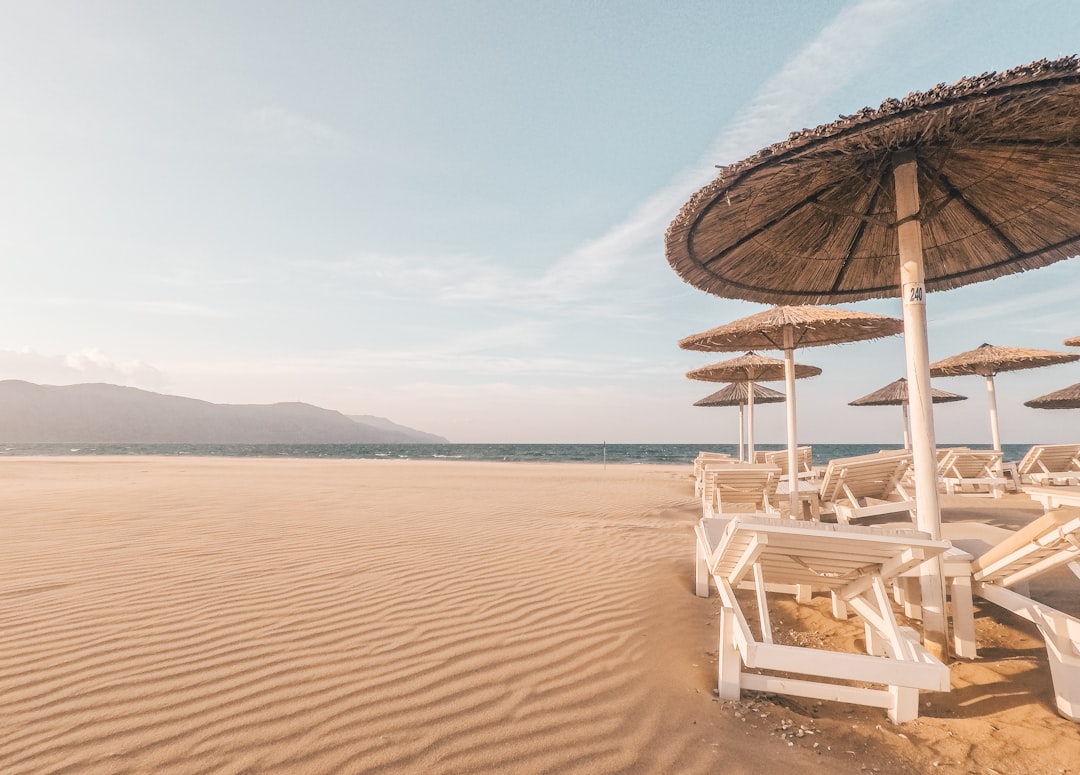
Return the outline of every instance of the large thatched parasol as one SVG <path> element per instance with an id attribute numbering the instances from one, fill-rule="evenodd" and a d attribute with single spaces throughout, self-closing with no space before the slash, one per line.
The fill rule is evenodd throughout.
<path id="1" fill-rule="evenodd" d="M 788 471 L 797 471 L 797 444 L 793 353 L 796 348 L 851 342 L 885 337 L 901 333 L 902 321 L 884 316 L 842 309 L 807 306 L 777 306 L 704 332 L 684 338 L 678 343 L 682 349 L 709 351 L 728 351 L 744 349 L 779 349 L 784 351 L 786 391 L 788 396 L 787 417 Z M 798 514 L 798 488 L 791 487 L 791 514 Z"/>
<path id="2" fill-rule="evenodd" d="M 1080 355 L 1043 350 L 995 346 L 985 343 L 976 348 L 930 364 L 931 376 L 939 377 L 944 376 L 979 375 L 985 377 L 988 395 L 992 441 L 994 450 L 1001 452 L 1001 448 L 994 377 L 998 373 L 1052 365 L 1080 360 Z"/>
<path id="3" fill-rule="evenodd" d="M 849 406 L 901 406 L 903 415 L 903 436 L 905 449 L 910 449 L 910 424 L 908 408 L 909 398 L 906 378 L 899 379 L 867 395 L 849 402 Z M 934 388 L 931 388 L 932 403 L 946 403 L 964 400 L 968 397 Z"/>
<path id="4" fill-rule="evenodd" d="M 1080 336 L 1075 337 L 1071 337 L 1065 340 L 1064 340 L 1063 344 L 1067 346 L 1076 347 L 1080 347 Z"/>
<path id="5" fill-rule="evenodd" d="M 685 280 L 713 294 L 767 303 L 833 303 L 900 294 L 903 302 L 919 527 L 940 537 L 934 430 L 930 397 L 925 290 L 947 289 L 1047 265 L 1080 253 L 1080 59 L 1068 57 L 1054 61 L 1040 61 L 1002 73 L 990 73 L 885 103 L 812 130 L 805 130 L 726 168 L 684 206 L 666 233 L 667 260 Z M 941 562 L 935 559 L 922 584 L 925 637 L 931 650 L 943 656 L 947 651 Z"/>
<path id="6" fill-rule="evenodd" d="M 744 460 L 744 409 L 752 401 L 753 405 L 784 402 L 785 398 L 784 394 L 761 385 L 744 382 L 736 382 L 697 401 L 692 405 L 704 407 L 722 407 L 739 406 L 738 445 L 738 460 Z"/>
<path id="7" fill-rule="evenodd" d="M 752 352 L 748 352 L 741 356 L 692 370 L 685 375 L 691 379 L 718 382 L 743 382 L 751 384 L 763 381 L 785 381 L 787 369 L 785 361 L 760 355 Z M 749 394 L 747 413 L 747 445 L 748 459 L 753 459 L 754 451 L 753 416 L 753 392 Z M 821 369 L 817 367 L 792 363 L 792 372 L 795 378 L 804 378 L 820 375 Z"/>
<path id="8" fill-rule="evenodd" d="M 1067 409 L 1080 408 L 1080 382 L 1068 387 L 1025 402 L 1025 406 L 1042 409 Z"/>

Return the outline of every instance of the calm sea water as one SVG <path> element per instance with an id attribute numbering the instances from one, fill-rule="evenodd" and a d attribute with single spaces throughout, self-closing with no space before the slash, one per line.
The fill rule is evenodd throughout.
<path id="1" fill-rule="evenodd" d="M 689 464 L 701 450 L 736 454 L 736 445 L 660 444 L 369 444 L 281 445 L 114 444 L 43 443 L 39 444 L 10 444 L 0 447 L 0 456 L 57 456 L 136 455 L 366 459 L 436 459 L 520 462 L 567 462 L 629 464 Z M 898 449 L 901 445 L 859 444 L 813 444 L 813 460 L 816 465 L 825 465 L 830 459 L 871 453 L 883 449 Z M 1003 445 L 1005 460 L 1020 460 L 1031 445 Z M 759 444 L 756 450 L 781 450 L 783 445 Z M 990 447 L 976 444 L 941 444 L 940 446 L 968 446 L 975 449 Z"/>

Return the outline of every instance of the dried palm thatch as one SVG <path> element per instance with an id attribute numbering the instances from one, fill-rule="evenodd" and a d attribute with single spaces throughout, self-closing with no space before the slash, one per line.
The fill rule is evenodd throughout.
<path id="1" fill-rule="evenodd" d="M 681 349 L 708 351 L 728 351 L 749 349 L 785 349 L 785 331 L 791 331 L 791 348 L 795 348 L 851 342 L 885 337 L 902 333 L 903 321 L 879 315 L 842 309 L 807 306 L 778 306 L 680 340 Z"/>
<path id="2" fill-rule="evenodd" d="M 946 358 L 930 364 L 930 374 L 934 377 L 972 375 L 991 376 L 1003 372 L 1048 366 L 1080 360 L 1080 355 L 1043 350 L 1009 347 L 1000 347 L 984 343 L 975 349 Z"/>
<path id="3" fill-rule="evenodd" d="M 1076 347 L 1080 347 L 1080 336 L 1076 337 L 1071 337 L 1064 340 L 1063 344 L 1067 346 Z"/>
<path id="4" fill-rule="evenodd" d="M 850 402 L 849 406 L 870 406 L 903 405 L 907 404 L 909 400 L 908 393 L 908 384 L 906 378 L 901 378 L 878 390 Z M 945 403 L 966 400 L 968 397 L 938 389 L 932 387 L 931 394 L 933 403 Z"/>
<path id="5" fill-rule="evenodd" d="M 783 360 L 771 358 L 751 352 L 748 352 L 741 356 L 692 370 L 685 374 L 689 379 L 718 382 L 734 382 L 783 381 L 785 377 L 785 364 Z M 822 373 L 821 369 L 814 366 L 794 364 L 794 374 L 797 379 L 816 376 Z"/>
<path id="6" fill-rule="evenodd" d="M 1024 406 L 1043 409 L 1063 409 L 1080 408 L 1080 382 L 1068 387 L 1025 402 Z"/>
<path id="7" fill-rule="evenodd" d="M 1043 60 L 1001 73 L 987 73 L 883 103 L 817 128 L 798 132 L 744 160 L 725 167 L 683 207 L 666 232 L 666 254 L 670 264 L 687 282 L 716 295 L 769 303 L 835 303 L 898 295 L 898 255 L 896 206 L 891 164 L 895 151 L 912 151 L 917 162 L 921 228 L 927 290 L 949 289 L 1047 265 L 1080 252 L 1080 59 L 1068 57 L 1052 61 Z"/>
<path id="8" fill-rule="evenodd" d="M 780 403 L 786 400 L 784 394 L 761 385 L 745 382 L 736 382 L 694 403 L 693 406 L 712 407 L 747 406 L 750 389 L 750 385 L 753 384 L 754 404 Z"/>

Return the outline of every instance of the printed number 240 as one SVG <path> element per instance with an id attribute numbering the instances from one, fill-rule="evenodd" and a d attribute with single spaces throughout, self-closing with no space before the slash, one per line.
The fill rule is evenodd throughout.
<path id="1" fill-rule="evenodd" d="M 925 291 L 923 286 L 919 285 L 909 287 L 909 302 L 920 302 L 924 301 Z"/>

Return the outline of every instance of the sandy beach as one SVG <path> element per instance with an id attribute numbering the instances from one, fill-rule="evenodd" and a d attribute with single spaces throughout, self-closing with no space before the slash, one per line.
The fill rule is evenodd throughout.
<path id="1" fill-rule="evenodd" d="M 897 727 L 876 709 L 758 696 L 723 703 L 714 696 L 719 599 L 693 596 L 693 523 L 700 515 L 688 466 L 128 457 L 0 460 L 0 771 L 7 773 L 772 773 L 798 767 L 801 773 L 1072 773 L 1080 770 L 1080 727 L 1055 714 L 1044 648 L 1033 627 L 987 605 L 977 609 L 980 658 L 952 662 L 953 692 L 923 695 L 920 719 Z M 857 647 L 862 626 L 831 620 L 827 598 L 806 607 L 778 599 L 774 614 L 796 637 Z M 944 497 L 945 519 L 1018 527 L 1042 513 L 1027 496 L 1001 499 Z M 1080 601 L 1049 581 L 1034 590 L 1075 615 Z"/>

